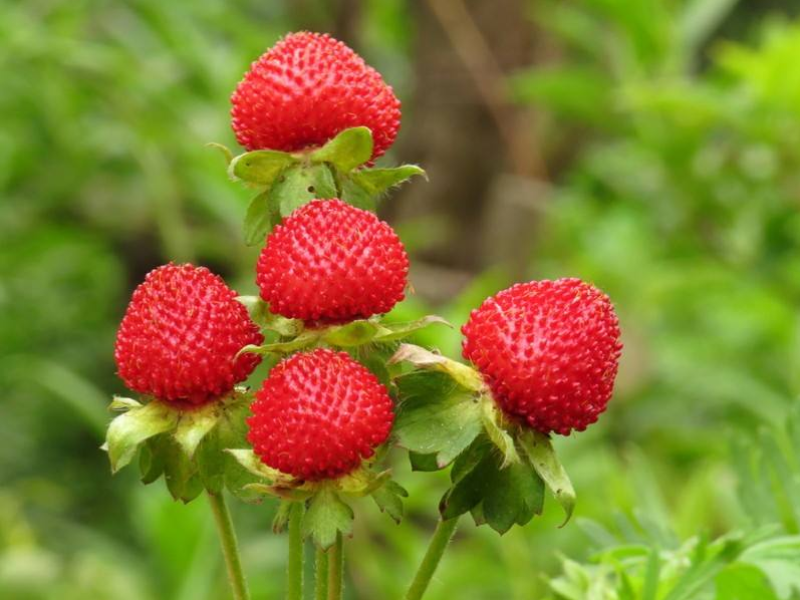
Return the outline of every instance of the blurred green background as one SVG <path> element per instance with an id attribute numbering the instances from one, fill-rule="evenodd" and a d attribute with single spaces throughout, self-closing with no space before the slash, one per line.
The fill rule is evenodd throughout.
<path id="1" fill-rule="evenodd" d="M 253 293 L 255 249 L 245 249 L 239 231 L 249 192 L 228 180 L 221 156 L 203 146 L 211 140 L 236 146 L 229 128 L 228 97 L 250 62 L 290 29 L 325 30 L 344 40 L 382 72 L 404 102 L 403 132 L 385 163 L 419 162 L 431 179 L 414 181 L 383 202 L 381 214 L 397 227 L 412 255 L 414 294 L 394 311 L 399 320 L 436 311 L 458 325 L 485 296 L 519 280 L 573 275 L 592 281 L 611 295 L 620 314 L 626 343 L 615 399 L 597 426 L 557 442 L 578 491 L 577 519 L 561 530 L 559 507 L 549 502 L 542 518 L 503 537 L 465 521 L 428 595 L 429 599 L 667 600 L 800 598 L 800 418 L 797 414 L 800 319 L 800 5 L 794 0 L 263 0 L 168 2 L 154 0 L 1 0 L 0 16 L 0 599 L 212 600 L 228 597 L 219 546 L 203 499 L 186 506 L 173 503 L 160 482 L 145 489 L 130 468 L 112 478 L 101 446 L 110 394 L 124 391 L 114 374 L 113 339 L 130 292 L 148 270 L 169 260 L 202 262 L 244 293 Z M 396 471 L 411 493 L 406 522 L 396 527 L 367 502 L 359 507 L 355 536 L 348 544 L 347 598 L 397 599 L 424 550 L 447 476 L 411 473 L 398 451 Z M 268 531 L 274 506 L 233 506 L 254 599 L 281 597 L 286 540 Z M 434 329 L 418 339 L 454 356 L 459 352 L 459 332 Z"/>

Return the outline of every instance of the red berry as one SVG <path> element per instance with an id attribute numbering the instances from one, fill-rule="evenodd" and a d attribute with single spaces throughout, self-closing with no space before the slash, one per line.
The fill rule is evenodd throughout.
<path id="1" fill-rule="evenodd" d="M 395 140 L 400 124 L 400 102 L 379 74 L 343 43 L 323 34 L 300 32 L 287 35 L 253 64 L 232 95 L 232 126 L 240 144 L 249 150 L 270 149 L 292 152 L 322 145 L 347 128 L 366 125 L 372 132 L 374 141 L 373 159 L 383 155 Z"/>
<path id="2" fill-rule="evenodd" d="M 203 267 L 168 264 L 150 272 L 134 292 L 117 334 L 115 356 L 119 375 L 130 389 L 164 400 L 199 404 L 224 395 L 250 374 L 260 361 L 260 357 L 253 354 L 236 355 L 244 345 L 263 343 L 263 338 L 258 327 L 252 322 L 245 307 L 235 299 L 237 294 L 226 285 L 222 279 Z"/>
<path id="3" fill-rule="evenodd" d="M 272 311 L 285 317 L 324 322 L 344 322 L 387 312 L 404 297 L 408 268 L 408 257 L 398 237 L 389 225 L 370 212 L 356 208 L 337 199 L 329 200 L 316 200 L 297 209 L 269 235 L 257 265 L 257 279 L 262 299 L 268 302 Z"/>
<path id="4" fill-rule="evenodd" d="M 497 403 L 506 414 L 521 420 L 543 433 L 555 432 L 566 435 L 573 429 L 582 431 L 604 411 L 612 393 L 622 347 L 617 316 L 608 297 L 596 288 L 577 279 L 561 279 L 554 281 L 537 281 L 515 285 L 487 299 L 473 312 L 463 328 L 463 356 L 474 363 L 486 380 Z"/>
<path id="5" fill-rule="evenodd" d="M 249 429 L 248 440 L 266 465 L 303 480 L 335 479 L 349 473 L 374 454 L 374 449 L 387 439 L 393 423 L 393 404 L 386 389 L 370 371 L 347 354 L 326 349 L 318 349 L 308 353 L 298 353 L 278 364 L 264 382 L 251 407 L 253 414 L 248 420 Z"/>

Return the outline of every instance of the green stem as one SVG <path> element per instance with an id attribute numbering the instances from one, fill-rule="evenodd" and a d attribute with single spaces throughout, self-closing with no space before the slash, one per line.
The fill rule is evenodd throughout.
<path id="1" fill-rule="evenodd" d="M 328 552 L 318 547 L 316 551 L 315 565 L 316 569 L 315 594 L 315 600 L 328 600 L 329 557 Z"/>
<path id="2" fill-rule="evenodd" d="M 303 596 L 303 557 L 304 551 L 302 535 L 302 520 L 304 512 L 304 504 L 301 502 L 294 502 L 290 508 L 289 525 L 289 551 L 287 575 L 288 577 L 287 600 L 302 600 Z"/>
<path id="3" fill-rule="evenodd" d="M 328 600 L 341 600 L 343 589 L 343 567 L 344 563 L 343 548 L 343 539 L 341 533 L 337 533 L 335 545 L 329 551 L 329 567 Z"/>
<path id="4" fill-rule="evenodd" d="M 447 547 L 455 532 L 458 521 L 458 517 L 447 520 L 440 520 L 432 537 L 425 555 L 403 600 L 421 600 L 438 566 Z"/>
<path id="5" fill-rule="evenodd" d="M 249 594 L 241 563 L 236 536 L 229 511 L 222 493 L 215 493 L 208 491 L 208 497 L 217 528 L 234 600 L 249 600 Z"/>

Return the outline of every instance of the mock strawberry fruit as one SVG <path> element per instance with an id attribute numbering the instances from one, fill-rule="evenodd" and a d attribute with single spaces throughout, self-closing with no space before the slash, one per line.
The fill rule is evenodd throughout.
<path id="1" fill-rule="evenodd" d="M 235 355 L 247 344 L 262 344 L 263 337 L 244 306 L 235 299 L 237 295 L 221 278 L 202 266 L 168 264 L 152 270 L 134 292 L 117 334 L 115 356 L 119 374 L 129 389 L 167 401 L 200 404 L 224 395 L 250 374 L 260 361 L 260 357 L 254 354 Z"/>
<path id="2" fill-rule="evenodd" d="M 371 212 L 356 208 L 337 199 L 312 201 L 296 210 L 269 235 L 257 265 L 257 280 L 263 300 L 269 303 L 271 311 L 286 317 L 326 323 L 345 322 L 387 312 L 404 297 L 409 262 L 404 247 L 392 228 Z"/>
<path id="3" fill-rule="evenodd" d="M 463 356 L 474 363 L 487 382 L 497 403 L 505 413 L 544 433 L 555 432 L 566 436 L 572 429 L 582 431 L 604 411 L 612 393 L 622 347 L 617 316 L 608 297 L 596 288 L 578 279 L 560 279 L 555 281 L 536 281 L 515 285 L 487 299 L 473 312 L 463 328 Z"/>
<path id="4" fill-rule="evenodd" d="M 393 404 L 386 389 L 370 371 L 347 354 L 326 349 L 317 349 L 311 352 L 294 354 L 272 369 L 251 407 L 253 416 L 248 419 L 249 430 L 248 439 L 257 454 L 266 465 L 306 481 L 338 478 L 352 471 L 374 454 L 374 450 L 388 438 L 394 418 Z"/>
<path id="5" fill-rule="evenodd" d="M 372 131 L 374 143 L 373 159 L 383 155 L 395 140 L 400 124 L 400 104 L 391 87 L 384 82 L 379 73 L 370 67 L 354 52 L 343 43 L 323 34 L 301 32 L 287 35 L 253 64 L 232 95 L 232 127 L 240 144 L 249 150 L 270 149 L 291 152 L 321 146 L 345 129 L 364 125 Z"/>

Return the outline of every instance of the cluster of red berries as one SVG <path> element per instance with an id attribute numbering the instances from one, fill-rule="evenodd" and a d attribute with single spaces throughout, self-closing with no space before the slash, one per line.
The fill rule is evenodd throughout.
<path id="1" fill-rule="evenodd" d="M 620 351 L 618 322 L 607 296 L 577 279 L 519 284 L 485 301 L 464 326 L 463 354 L 483 374 L 499 406 L 511 418 L 543 432 L 570 433 L 595 421 L 611 397 Z M 263 335 L 222 279 L 203 268 L 170 264 L 152 271 L 134 293 L 118 334 L 115 354 L 119 375 L 131 389 L 186 408 L 222 397 L 250 375 L 261 359 L 255 354 L 239 354 L 244 345 L 263 343 Z M 369 212 L 335 199 L 314 201 L 299 208 L 272 231 L 258 260 L 256 282 L 272 313 L 303 320 L 311 328 L 384 314 L 404 297 L 409 263 L 404 247 L 390 226 Z M 375 140 L 373 159 L 383 154 L 396 138 L 400 117 L 399 104 L 390 87 L 349 48 L 325 35 L 301 33 L 289 35 L 255 62 L 233 94 L 233 128 L 240 143 L 249 150 L 265 148 L 296 152 L 319 147 L 347 127 L 368 126 Z M 248 440 L 265 464 L 304 480 L 334 479 L 356 469 L 389 435 L 393 421 L 393 404 L 385 387 L 366 368 L 345 353 L 319 349 L 292 356 L 275 367 L 262 385 L 251 408 Z"/>

